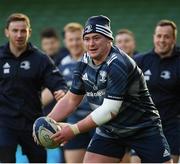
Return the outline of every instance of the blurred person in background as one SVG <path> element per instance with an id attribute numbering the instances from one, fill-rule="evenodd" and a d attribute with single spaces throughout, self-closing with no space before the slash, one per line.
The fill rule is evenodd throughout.
<path id="1" fill-rule="evenodd" d="M 115 37 L 115 45 L 119 48 L 121 49 L 127 54 L 131 57 L 132 57 L 138 53 L 136 50 L 136 44 L 135 37 L 132 31 L 131 31 L 127 29 L 120 29 L 117 33 Z"/>
<path id="2" fill-rule="evenodd" d="M 53 28 L 46 28 L 44 29 L 43 29 L 40 35 L 41 41 L 41 48 L 45 53 L 47 55 L 52 59 L 56 66 L 58 66 L 60 63 L 63 57 L 65 57 L 68 53 L 67 49 L 65 48 L 61 48 L 61 44 L 59 35 L 57 31 Z M 44 109 L 43 111 L 46 116 L 54 106 L 56 102 L 56 101 L 53 96 L 49 89 L 45 88 L 42 93 L 41 95 L 42 99 L 42 103 L 44 107 Z"/>
<path id="3" fill-rule="evenodd" d="M 55 28 L 50 27 L 48 28 L 43 29 L 40 35 L 41 39 L 41 47 L 44 52 L 46 52 L 47 55 L 52 58 L 56 65 L 59 65 L 60 61 L 61 63 L 62 58 L 64 58 L 68 53 L 67 49 L 61 46 L 61 43 L 59 35 Z"/>
<path id="4" fill-rule="evenodd" d="M 71 22 L 73 23 L 68 23 L 64 28 L 64 41 L 65 45 L 69 52 L 69 55 L 65 56 L 61 61 L 59 68 L 63 75 L 66 81 L 69 88 L 71 87 L 73 78 L 73 73 L 75 69 L 77 63 L 81 58 L 85 51 L 83 43 L 82 33 L 83 35 L 83 29 L 82 25 L 76 22 Z M 65 161 L 68 163 L 82 163 L 86 150 L 87 147 L 93 134 L 93 131 L 92 131 L 81 134 L 77 135 L 77 136 L 65 144 L 64 147 Z M 91 111 L 90 107 L 85 97 L 82 103 L 77 107 L 76 111 L 67 118 L 67 122 L 73 124 L 86 117 Z"/>
<path id="5" fill-rule="evenodd" d="M 154 44 L 154 48 L 149 52 L 142 55 L 138 55 L 134 57 L 134 58 L 138 65 L 142 70 L 144 74 L 147 84 L 148 88 L 161 117 L 163 130 L 165 136 L 170 146 L 171 153 L 172 157 L 174 163 L 177 163 L 179 158 L 180 152 L 180 48 L 176 46 L 177 34 L 177 28 L 176 24 L 172 21 L 168 20 L 160 20 L 157 24 L 155 28 L 153 39 Z M 138 156 L 132 156 L 132 162 L 141 162 L 138 160 L 133 160 Z"/>
<path id="6" fill-rule="evenodd" d="M 59 100 L 65 94 L 66 86 L 65 82 L 62 77 L 57 68 L 49 59 L 48 57 L 28 41 L 31 35 L 31 27 L 29 18 L 25 15 L 21 13 L 14 13 L 7 18 L 5 30 L 5 34 L 8 39 L 8 43 L 0 47 L 0 63 L 1 67 L 0 76 L 0 136 L 0 162 L 5 163 L 15 163 L 16 159 L 15 155 L 18 143 L 22 148 L 23 154 L 26 154 L 30 163 L 41 162 L 46 163 L 46 151 L 43 147 L 39 146 L 33 141 L 32 134 L 32 129 L 34 121 L 39 117 L 42 116 L 42 111 L 40 97 L 40 92 L 42 87 L 46 87 L 50 89 L 56 99 Z"/>
<path id="7" fill-rule="evenodd" d="M 49 27 L 44 29 L 43 29 L 40 35 L 41 43 L 41 48 L 45 53 L 47 55 L 52 59 L 56 66 L 58 66 L 60 63 L 63 57 L 65 57 L 68 53 L 67 49 L 65 48 L 61 48 L 61 43 L 59 35 L 55 28 Z M 44 115 L 47 115 L 49 113 L 56 103 L 57 102 L 50 90 L 48 88 L 44 88 L 41 94 L 41 99 L 43 107 L 43 111 Z M 63 149 L 64 148 L 60 147 L 56 149 L 49 149 L 47 150 L 49 162 L 50 161 L 57 163 L 63 163 L 64 161 L 64 156 Z"/>

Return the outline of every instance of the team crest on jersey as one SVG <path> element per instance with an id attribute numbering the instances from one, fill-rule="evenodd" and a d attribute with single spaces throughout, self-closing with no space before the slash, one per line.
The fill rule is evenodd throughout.
<path id="1" fill-rule="evenodd" d="M 165 70 L 161 72 L 160 77 L 166 80 L 171 78 L 171 75 L 170 71 Z"/>
<path id="2" fill-rule="evenodd" d="M 89 25 L 85 27 L 85 29 L 84 33 L 88 33 L 92 31 L 93 30 L 92 25 Z"/>
<path id="3" fill-rule="evenodd" d="M 20 68 L 22 68 L 26 70 L 30 69 L 30 62 L 28 61 L 24 61 L 20 63 Z"/>
<path id="4" fill-rule="evenodd" d="M 100 76 L 99 82 L 100 80 L 103 84 L 104 83 L 106 82 L 107 72 L 106 71 L 102 71 L 102 69 L 99 73 L 101 77 Z"/>

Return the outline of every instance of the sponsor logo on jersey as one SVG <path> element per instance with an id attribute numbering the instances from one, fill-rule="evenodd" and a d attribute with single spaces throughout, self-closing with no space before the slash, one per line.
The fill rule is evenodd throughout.
<path id="1" fill-rule="evenodd" d="M 12 66 L 8 65 L 10 64 L 6 62 L 3 66 L 3 73 L 5 74 L 9 74 L 10 72 L 10 67 Z"/>
<path id="2" fill-rule="evenodd" d="M 105 95 L 105 91 L 104 90 L 100 90 L 96 92 L 88 92 L 86 93 L 88 97 L 97 97 Z"/>
<path id="3" fill-rule="evenodd" d="M 170 71 L 165 70 L 161 72 L 160 77 L 166 80 L 171 78 L 171 75 Z"/>
<path id="4" fill-rule="evenodd" d="M 150 80 L 150 77 L 152 74 L 150 70 L 148 70 L 144 72 L 144 77 L 146 81 Z"/>
<path id="5" fill-rule="evenodd" d="M 82 75 L 82 79 L 85 81 L 88 81 L 88 77 L 87 73 L 86 73 Z"/>
<path id="6" fill-rule="evenodd" d="M 166 149 L 165 148 L 163 155 L 163 157 L 169 156 L 170 154 L 168 150 Z"/>

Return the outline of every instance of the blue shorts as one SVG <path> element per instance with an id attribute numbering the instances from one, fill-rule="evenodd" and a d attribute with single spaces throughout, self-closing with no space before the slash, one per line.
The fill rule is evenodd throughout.
<path id="1" fill-rule="evenodd" d="M 180 123 L 176 123 L 165 127 L 163 127 L 163 131 L 166 138 L 170 147 L 171 153 L 173 155 L 178 155 L 179 157 L 180 153 Z"/>
<path id="2" fill-rule="evenodd" d="M 171 155 L 175 155 L 179 156 L 180 154 L 180 123 L 176 122 L 174 123 L 172 123 L 169 125 L 164 126 L 163 129 L 164 136 L 165 136 L 169 145 L 171 153 Z M 132 155 L 136 155 L 138 154 L 134 151 L 136 150 L 131 150 L 131 155 L 134 156 Z"/>
<path id="3" fill-rule="evenodd" d="M 155 134 L 151 136 L 148 136 L 137 139 L 132 140 L 134 139 L 118 138 L 109 138 L 99 135 L 95 133 L 88 147 L 87 151 L 111 157 L 119 158 L 120 159 L 124 156 L 127 145 L 128 146 L 135 150 L 138 155 L 143 163 L 154 163 L 154 162 L 158 163 L 162 163 L 171 159 L 170 154 L 169 146 L 163 134 Z"/>
<path id="4" fill-rule="evenodd" d="M 9 163 L 14 163 L 16 162 L 15 155 L 18 143 L 20 146 L 21 144 L 23 154 L 26 154 L 28 158 L 30 163 L 45 163 L 47 158 L 46 150 L 42 147 L 37 145 L 34 141 L 32 136 L 32 132 L 30 131 L 20 131 L 12 129 L 1 127 L 0 128 L 0 162 Z"/>

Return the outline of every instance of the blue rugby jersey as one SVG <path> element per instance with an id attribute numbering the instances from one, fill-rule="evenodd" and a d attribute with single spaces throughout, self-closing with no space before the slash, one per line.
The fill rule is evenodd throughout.
<path id="1" fill-rule="evenodd" d="M 154 50 L 144 54 L 136 56 L 134 58 L 138 65 L 142 70 L 144 74 L 147 84 L 149 90 L 154 102 L 156 106 L 159 111 L 163 125 L 167 125 L 177 121 L 180 114 L 180 49 L 179 47 L 175 47 L 172 53 L 172 56 L 167 58 L 161 59 L 158 54 L 155 53 Z"/>
<path id="2" fill-rule="evenodd" d="M 73 76 L 73 72 L 76 66 L 77 62 L 77 61 L 72 58 L 70 54 L 68 55 L 63 58 L 62 59 L 58 67 L 59 67 L 59 69 L 62 74 L 63 75 L 68 87 L 70 88 L 72 84 Z M 92 110 L 91 109 L 87 101 L 86 95 L 83 100 L 79 106 L 77 107 L 76 111 L 69 116 L 67 121 L 71 123 L 75 123 L 80 120 L 87 116 Z"/>
<path id="3" fill-rule="evenodd" d="M 112 47 L 111 51 L 105 61 L 100 65 L 94 65 L 92 60 L 89 54 L 85 52 L 83 59 L 78 64 L 74 73 L 73 83 L 70 89 L 72 93 L 79 94 L 86 94 L 91 107 L 93 110 L 100 106 L 103 102 L 104 98 L 116 100 L 123 101 L 120 111 L 116 118 L 113 119 L 100 127 L 100 130 L 110 134 L 115 134 L 116 136 L 125 137 L 134 135 L 136 137 L 148 135 L 152 135 L 153 133 L 157 133 L 157 129 L 161 126 L 158 112 L 153 103 L 149 93 L 141 70 L 137 66 L 134 61 L 123 52 L 114 47 Z"/>

